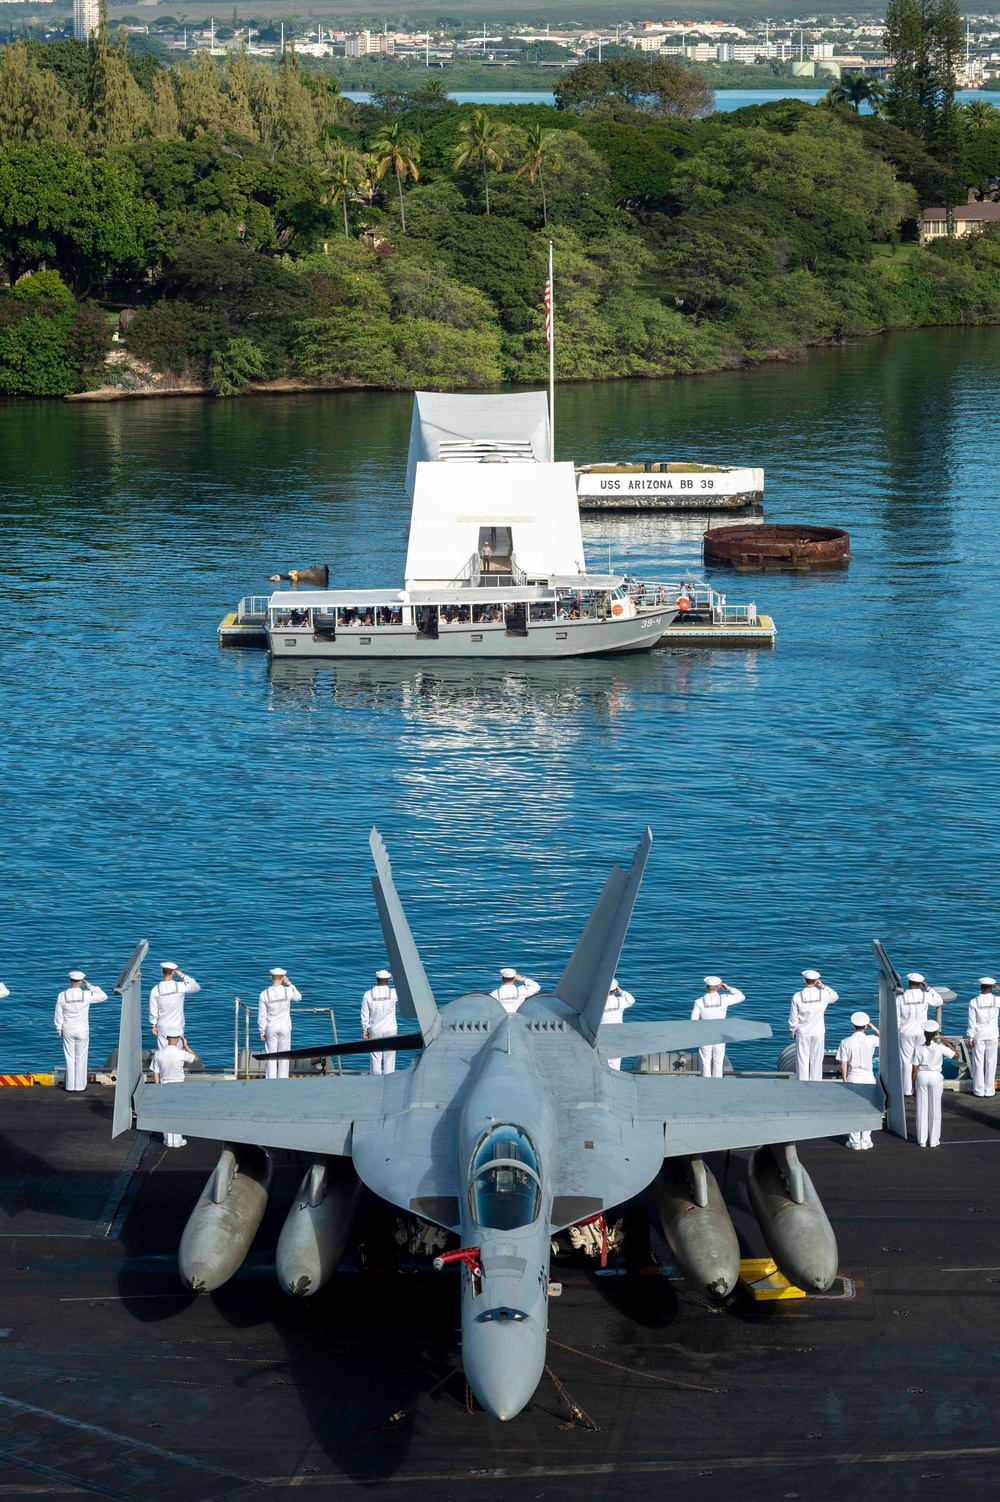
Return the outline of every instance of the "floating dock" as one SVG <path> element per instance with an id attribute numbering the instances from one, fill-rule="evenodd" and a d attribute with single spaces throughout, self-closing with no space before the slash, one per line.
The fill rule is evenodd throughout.
<path id="1" fill-rule="evenodd" d="M 429 1492 L 444 1502 L 494 1502 L 543 1494 L 547 1502 L 589 1502 L 615 1495 L 653 1502 L 674 1491 L 699 1502 L 729 1502 L 735 1492 L 757 1502 L 794 1495 L 811 1502 L 851 1490 L 865 1496 L 941 1499 L 992 1488 L 1000 1455 L 990 1364 L 1000 1341 L 1000 1264 L 998 1257 L 1000 1101 L 945 1096 L 943 1145 L 932 1152 L 878 1133 L 871 1153 L 848 1152 L 840 1141 L 806 1144 L 801 1155 L 830 1213 L 840 1244 L 840 1276 L 828 1296 L 758 1301 L 740 1287 L 720 1308 L 672 1275 L 665 1250 L 654 1238 L 658 1266 L 554 1265 L 563 1292 L 550 1305 L 549 1371 L 526 1413 L 504 1426 L 469 1408 L 459 1362 L 455 1281 L 414 1258 L 349 1260 L 314 1299 L 295 1301 L 283 1294 L 273 1273 L 276 1238 L 300 1179 L 300 1165 L 280 1154 L 271 1206 L 241 1272 L 215 1295 L 197 1298 L 181 1286 L 174 1266 L 180 1230 L 218 1157 L 218 1143 L 171 1151 L 141 1133 L 110 1140 L 111 1090 L 93 1086 L 81 1097 L 38 1087 L 0 1089 L 1 1496 L 14 1499 L 118 1498 L 138 1502 L 247 1502 L 294 1489 L 302 1498 L 351 1498 L 376 1485 L 381 1502 L 408 1502 Z M 746 1205 L 744 1152 L 712 1159 L 748 1260 L 768 1255 Z"/>

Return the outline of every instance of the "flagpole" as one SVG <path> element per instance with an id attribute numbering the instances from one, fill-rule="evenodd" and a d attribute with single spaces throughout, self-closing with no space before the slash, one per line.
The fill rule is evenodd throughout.
<path id="1" fill-rule="evenodd" d="M 554 406 L 555 384 L 554 349 L 554 337 L 555 331 L 554 310 L 553 263 L 553 245 L 550 239 L 549 246 L 548 271 L 549 295 L 549 406 L 550 428 L 550 462 L 555 463 Z"/>

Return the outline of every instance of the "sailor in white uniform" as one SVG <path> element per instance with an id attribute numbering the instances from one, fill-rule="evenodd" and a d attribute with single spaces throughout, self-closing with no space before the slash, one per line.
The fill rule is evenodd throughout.
<path id="1" fill-rule="evenodd" d="M 162 962 L 161 967 L 162 979 L 151 988 L 149 999 L 149 1020 L 152 1031 L 157 1040 L 157 1047 L 165 1047 L 170 1036 L 185 1036 L 186 1028 L 184 1005 L 186 996 L 198 994 L 201 989 L 199 983 L 179 969 L 175 962 Z"/>
<path id="2" fill-rule="evenodd" d="M 184 1037 L 169 1036 L 165 1045 L 154 1052 L 151 1067 L 154 1082 L 166 1084 L 184 1082 L 185 1064 L 195 1062 L 196 1055 L 188 1049 L 187 1041 Z M 164 1133 L 164 1143 L 167 1148 L 178 1148 L 187 1145 L 187 1140 L 177 1133 Z"/>
<path id="3" fill-rule="evenodd" d="M 800 1080 L 821 1081 L 825 1038 L 825 1010 L 838 1000 L 838 993 L 822 983 L 820 972 L 814 969 L 806 969 L 801 973 L 806 985 L 792 996 L 789 1018 L 791 1035 L 796 1044 L 796 1077 Z"/>
<path id="4" fill-rule="evenodd" d="M 634 996 L 621 988 L 616 978 L 612 980 L 602 1019 L 601 1025 L 622 1024 L 624 1011 L 635 1004 Z M 620 1070 L 621 1066 L 621 1058 L 614 1058 L 607 1061 L 611 1069 Z"/>
<path id="5" fill-rule="evenodd" d="M 745 994 L 738 989 L 728 986 L 719 976 L 711 975 L 704 978 L 706 992 L 694 1002 L 691 1017 L 692 1022 L 701 1020 L 719 1022 L 725 1019 L 729 1006 L 739 1004 L 745 1000 Z M 701 1073 L 703 1078 L 722 1077 L 724 1072 L 725 1044 L 716 1044 L 699 1048 Z"/>
<path id="6" fill-rule="evenodd" d="M 971 999 L 968 1011 L 967 1038 L 973 1055 L 972 1071 L 973 1093 L 979 1097 L 993 1097 L 996 1092 L 996 1083 L 1000 1006 L 1000 998 L 996 993 L 996 983 L 993 977 L 984 976 L 979 979 L 980 993 Z"/>
<path id="7" fill-rule="evenodd" d="M 70 1092 L 82 1092 L 86 1090 L 87 1082 L 89 1039 L 89 1006 L 108 1000 L 104 990 L 87 982 L 84 971 L 74 970 L 69 972 L 71 986 L 59 993 L 54 1014 L 55 1027 L 62 1040 L 66 1065 L 65 1091 Z"/>
<path id="8" fill-rule="evenodd" d="M 397 1032 L 397 993 L 391 982 L 391 973 L 384 968 L 375 972 L 375 986 L 364 993 L 361 1005 L 361 1024 L 364 1039 L 372 1039 L 395 1036 Z M 392 1051 L 374 1052 L 370 1055 L 370 1073 L 374 1075 L 394 1072 L 396 1067 L 396 1053 Z"/>
<path id="9" fill-rule="evenodd" d="M 907 988 L 897 997 L 897 1012 L 904 1095 L 913 1095 L 913 1060 L 916 1050 L 923 1042 L 928 1019 L 928 1008 L 943 1005 L 943 1000 L 938 992 L 929 988 L 923 976 L 917 972 L 907 973 Z"/>
<path id="10" fill-rule="evenodd" d="M 941 1040 L 936 1024 L 928 1024 L 924 1042 L 916 1051 L 912 1068 L 916 1097 L 916 1128 L 919 1146 L 939 1146 L 941 1127 L 941 1105 L 943 1090 L 942 1060 L 946 1056 L 957 1057 L 956 1051 Z"/>
<path id="11" fill-rule="evenodd" d="M 512 967 L 505 967 L 500 970 L 501 984 L 489 994 L 501 1004 L 508 1013 L 516 1012 L 524 1001 L 541 990 L 539 983 L 521 975 Z"/>
<path id="12" fill-rule="evenodd" d="M 289 980 L 285 968 L 275 966 L 270 969 L 271 984 L 259 994 L 258 1028 L 268 1054 L 284 1052 L 290 1048 L 292 1024 L 290 1013 L 291 1004 L 302 1001 L 301 993 Z M 266 1078 L 289 1078 L 289 1060 L 267 1058 L 265 1068 Z"/>
<path id="13" fill-rule="evenodd" d="M 843 1082 L 875 1084 L 875 1076 L 873 1068 L 874 1054 L 878 1047 L 878 1032 L 872 1026 L 868 1013 L 859 1011 L 850 1016 L 854 1032 L 840 1042 L 836 1058 L 840 1064 Z M 867 1150 L 873 1147 L 871 1131 L 863 1131 L 849 1134 L 847 1146 L 855 1150 Z M 867 1032 L 871 1026 L 873 1036 Z"/>

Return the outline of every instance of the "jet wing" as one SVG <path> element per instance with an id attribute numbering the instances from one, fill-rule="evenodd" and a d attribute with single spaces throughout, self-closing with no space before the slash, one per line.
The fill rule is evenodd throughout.
<path id="1" fill-rule="evenodd" d="M 773 1034 L 768 1024 L 749 1020 L 726 1019 L 719 1022 L 681 1020 L 638 1024 L 620 1023 L 602 1025 L 598 1031 L 597 1048 L 602 1057 L 621 1058 L 675 1051 L 768 1038 Z"/>
<path id="2" fill-rule="evenodd" d="M 662 1121 L 665 1157 L 797 1141 L 882 1128 L 883 1096 L 876 1085 L 758 1079 L 704 1079 L 634 1075 L 636 1118 L 644 1122 Z"/>
<path id="3" fill-rule="evenodd" d="M 383 1078 L 377 1076 L 359 1075 L 297 1080 L 190 1080 L 183 1083 L 142 1086 L 135 1096 L 138 1129 L 321 1154 L 350 1156 L 354 1125 L 373 1125 L 383 1114 Z"/>

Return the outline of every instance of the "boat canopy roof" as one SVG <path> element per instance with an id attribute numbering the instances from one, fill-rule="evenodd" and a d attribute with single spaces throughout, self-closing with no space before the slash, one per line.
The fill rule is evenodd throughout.
<path id="1" fill-rule="evenodd" d="M 490 588 L 447 585 L 435 588 L 322 590 L 316 589 L 274 592 L 269 598 L 269 609 L 276 610 L 327 609 L 339 607 L 380 606 L 391 607 L 427 604 L 508 604 L 517 601 L 544 601 L 566 591 L 609 591 L 621 585 L 622 577 L 614 575 L 574 575 L 551 579 L 548 584 Z"/>
<path id="2" fill-rule="evenodd" d="M 523 392 L 508 394 L 465 394 L 415 392 L 406 480 L 407 494 L 413 496 L 417 463 L 425 462 L 442 463 L 498 458 L 513 462 L 547 462 L 550 454 L 548 401 L 545 392 Z"/>

